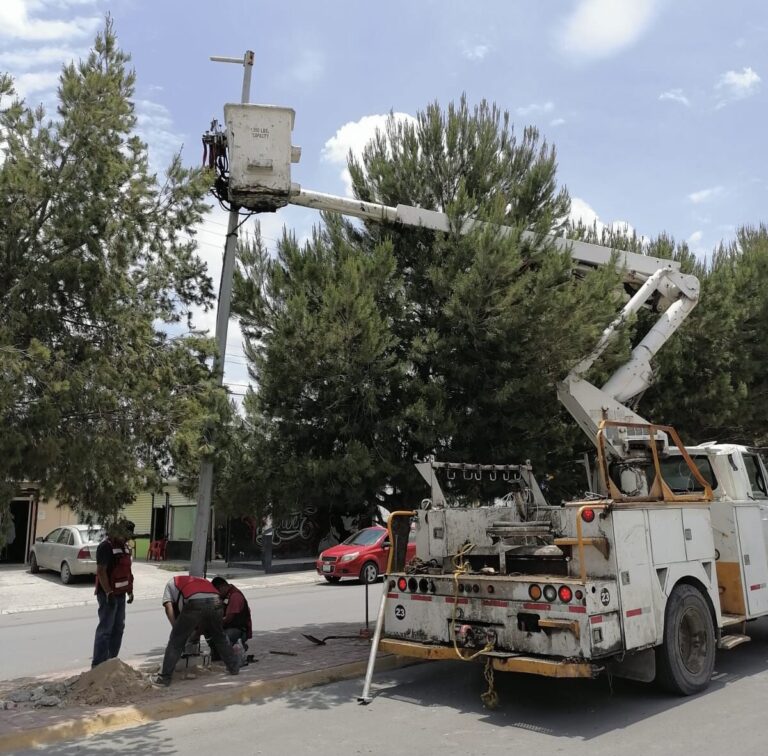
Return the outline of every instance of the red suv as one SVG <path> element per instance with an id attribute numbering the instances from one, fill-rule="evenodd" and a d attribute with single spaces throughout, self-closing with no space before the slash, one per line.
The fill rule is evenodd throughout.
<path id="1" fill-rule="evenodd" d="M 390 551 L 387 530 L 379 525 L 360 530 L 343 542 L 322 552 L 316 563 L 317 572 L 329 582 L 334 583 L 338 582 L 343 578 L 355 578 L 364 583 L 373 583 L 386 569 Z M 415 557 L 415 534 L 412 530 L 407 547 L 406 562 Z"/>

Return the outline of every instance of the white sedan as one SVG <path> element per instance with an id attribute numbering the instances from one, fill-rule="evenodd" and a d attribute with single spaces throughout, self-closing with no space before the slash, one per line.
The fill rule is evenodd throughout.
<path id="1" fill-rule="evenodd" d="M 37 538 L 30 552 L 30 570 L 33 574 L 46 569 L 53 570 L 60 573 L 62 583 L 69 584 L 75 575 L 96 575 L 96 551 L 104 534 L 100 527 L 86 524 L 58 527 L 43 538 Z"/>

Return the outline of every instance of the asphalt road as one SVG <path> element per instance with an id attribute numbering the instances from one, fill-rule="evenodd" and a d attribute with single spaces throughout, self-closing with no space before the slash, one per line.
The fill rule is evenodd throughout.
<path id="1" fill-rule="evenodd" d="M 328 756 L 414 754 L 449 756 L 565 753 L 569 756 L 652 756 L 668 754 L 763 756 L 766 752 L 765 703 L 768 698 L 768 623 L 763 620 L 750 626 L 754 642 L 718 655 L 716 676 L 709 691 L 694 698 L 672 698 L 652 686 L 618 680 L 562 681 L 519 675 L 496 675 L 501 704 L 496 711 L 485 711 L 478 697 L 484 688 L 481 666 L 457 662 L 427 663 L 375 676 L 375 700 L 365 708 L 355 702 L 361 682 L 351 681 L 293 693 L 280 698 L 157 723 L 54 747 L 58 756 L 89 756 L 130 753 L 134 756 L 163 756 L 227 752 L 246 755 Z"/>
<path id="2" fill-rule="evenodd" d="M 11 679 L 48 673 L 81 669 L 90 666 L 97 612 L 96 606 L 83 606 L 49 610 L 0 615 L 0 679 Z M 311 585 L 247 588 L 244 592 L 251 606 L 254 630 L 274 630 L 318 623 L 343 622 L 360 622 L 364 627 L 365 613 L 365 587 L 352 582 L 331 585 L 321 581 Z M 170 630 L 159 599 L 135 601 L 127 607 L 126 628 L 120 657 L 125 660 L 138 659 L 162 655 Z M 381 593 L 380 581 L 368 590 L 372 625 Z"/>

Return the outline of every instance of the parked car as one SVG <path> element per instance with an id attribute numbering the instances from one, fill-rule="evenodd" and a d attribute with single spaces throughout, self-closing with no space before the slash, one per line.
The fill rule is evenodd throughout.
<path id="1" fill-rule="evenodd" d="M 355 578 L 364 583 L 373 583 L 386 568 L 389 556 L 389 541 L 386 528 L 375 526 L 360 530 L 341 543 L 325 550 L 320 555 L 316 563 L 317 572 L 331 583 L 337 583 L 343 578 Z M 411 532 L 407 548 L 406 562 L 415 556 L 415 533 Z"/>
<path id="2" fill-rule="evenodd" d="M 69 584 L 75 575 L 96 575 L 96 553 L 98 545 L 105 534 L 99 526 L 82 524 L 56 528 L 43 538 L 38 537 L 30 550 L 30 571 L 35 574 L 42 570 L 49 569 L 60 573 L 62 583 Z"/>

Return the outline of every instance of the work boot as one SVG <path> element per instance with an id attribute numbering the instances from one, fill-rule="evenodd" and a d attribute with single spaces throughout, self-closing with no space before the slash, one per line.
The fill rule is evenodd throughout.
<path id="1" fill-rule="evenodd" d="M 163 688 L 169 687 L 171 683 L 170 677 L 168 678 L 159 673 L 150 675 L 149 680 L 150 684 L 154 687 Z"/>

